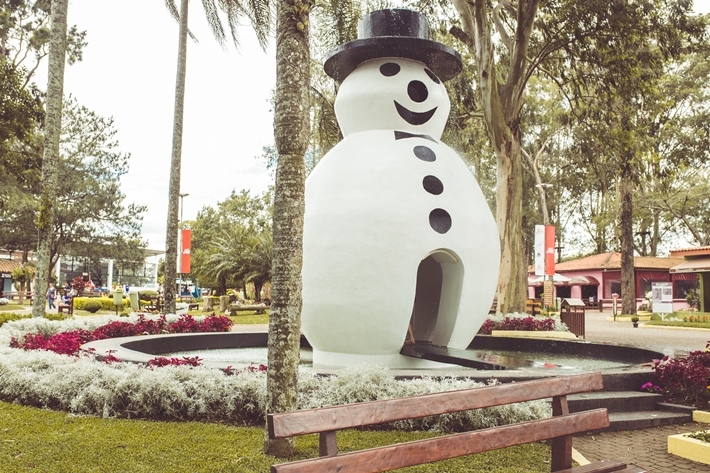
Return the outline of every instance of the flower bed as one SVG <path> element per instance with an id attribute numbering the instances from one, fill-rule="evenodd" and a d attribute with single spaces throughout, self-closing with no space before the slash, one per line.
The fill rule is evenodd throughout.
<path id="1" fill-rule="evenodd" d="M 479 330 L 479 333 L 490 335 L 494 330 L 509 331 L 552 331 L 569 332 L 567 326 L 560 321 L 558 317 L 536 317 L 523 314 L 510 314 L 505 316 L 497 314 L 495 315 L 490 315 Z"/>
<path id="2" fill-rule="evenodd" d="M 79 354 L 81 345 L 92 341 L 110 338 L 167 333 L 222 332 L 228 332 L 232 325 L 231 320 L 224 316 L 210 315 L 199 322 L 189 315 L 181 315 L 177 321 L 168 322 L 166 316 L 162 315 L 157 319 L 148 319 L 142 313 L 135 322 L 122 321 L 114 320 L 91 331 L 84 329 L 77 329 L 49 335 L 39 332 L 26 334 L 20 338 L 12 337 L 10 341 L 10 347 L 28 350 L 46 350 L 61 354 L 75 356 Z"/>
<path id="3" fill-rule="evenodd" d="M 706 431 L 672 435 L 668 437 L 668 453 L 688 459 L 699 463 L 710 464 L 710 443 L 707 441 L 710 440 L 710 432 Z"/>
<path id="4" fill-rule="evenodd" d="M 10 402 L 86 415 L 164 420 L 194 420 L 246 425 L 264 425 L 267 394 L 265 367 L 255 367 L 228 375 L 224 371 L 200 366 L 169 366 L 159 369 L 148 369 L 144 366 L 131 363 L 101 363 L 84 353 L 74 356 L 61 355 L 47 350 L 28 350 L 10 347 L 11 339 L 24 340 L 28 334 L 41 334 L 46 341 L 59 333 L 92 333 L 102 326 L 110 325 L 118 330 L 119 326 L 109 322 L 122 321 L 112 316 L 93 319 L 72 319 L 54 322 L 39 318 L 7 322 L 0 329 L 0 399 Z M 361 366 L 340 372 L 337 376 L 323 377 L 306 368 L 299 370 L 299 409 L 437 392 L 481 386 L 479 382 L 442 376 L 400 381 L 384 368 Z M 391 426 L 398 429 L 451 431 L 476 429 L 550 416 L 550 405 L 542 401 L 524 403 L 462 413 L 455 415 L 398 422 Z M 144 318 L 146 325 L 150 319 L 157 325 L 161 319 Z M 168 316 L 166 322 L 180 321 L 177 317 Z M 128 320 L 135 323 L 139 320 L 133 316 Z"/>
<path id="5" fill-rule="evenodd" d="M 671 358 L 667 356 L 660 360 L 653 360 L 653 368 L 655 372 L 655 383 L 649 382 L 642 386 L 642 390 L 662 394 L 667 402 L 693 406 L 703 409 L 708 408 L 710 399 L 710 352 L 693 351 L 686 357 Z"/>

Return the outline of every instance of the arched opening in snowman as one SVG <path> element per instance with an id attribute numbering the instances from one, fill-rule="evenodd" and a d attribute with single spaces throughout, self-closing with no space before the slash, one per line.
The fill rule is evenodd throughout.
<path id="1" fill-rule="evenodd" d="M 411 334 L 417 343 L 430 343 L 436 345 L 446 345 L 450 339 L 458 313 L 463 281 L 463 264 L 456 254 L 448 250 L 439 249 L 433 252 L 423 259 L 418 267 L 415 296 L 411 321 Z"/>

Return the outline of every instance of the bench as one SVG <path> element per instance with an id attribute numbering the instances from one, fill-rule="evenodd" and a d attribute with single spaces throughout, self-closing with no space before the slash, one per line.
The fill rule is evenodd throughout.
<path id="1" fill-rule="evenodd" d="M 319 451 L 320 457 L 271 466 L 271 473 L 292 473 L 322 471 L 336 471 L 343 473 L 379 472 L 428 463 L 523 444 L 545 440 L 551 440 L 551 472 L 596 473 L 617 471 L 640 472 L 645 471 L 615 460 L 606 460 L 588 465 L 572 468 L 572 435 L 609 427 L 607 408 L 569 413 L 566 395 L 603 389 L 601 373 L 583 374 L 401 398 L 266 415 L 269 439 L 277 439 L 316 433 L 320 434 Z M 524 422 L 346 453 L 338 455 L 335 431 L 398 421 L 547 398 L 552 398 L 553 417 Z"/>
<path id="2" fill-rule="evenodd" d="M 28 300 L 32 298 L 32 292 L 30 291 L 6 291 L 2 293 L 2 297 L 7 299 L 12 300 L 16 298 L 20 299 L 24 299 Z"/>
<path id="3" fill-rule="evenodd" d="M 538 299 L 527 299 L 526 302 L 526 312 L 531 315 L 534 316 L 540 313 L 542 308 L 542 301 Z"/>
<path id="4" fill-rule="evenodd" d="M 164 304 L 164 300 L 162 296 L 150 296 L 148 301 L 140 298 L 140 293 L 138 293 L 138 300 L 139 310 L 154 311 L 162 311 Z"/>
<path id="5" fill-rule="evenodd" d="M 227 310 L 230 316 L 234 316 L 238 312 L 249 311 L 253 311 L 257 314 L 265 314 L 267 307 L 265 304 L 247 305 L 238 305 L 230 304 Z"/>
<path id="6" fill-rule="evenodd" d="M 188 304 L 188 311 L 193 310 L 198 310 L 199 308 L 199 304 L 192 295 L 188 295 L 190 296 L 178 296 L 175 301 L 186 303 Z"/>
<path id="7" fill-rule="evenodd" d="M 533 316 L 541 312 L 542 304 L 541 300 L 537 299 L 526 299 L 526 312 Z M 498 309 L 498 304 L 496 299 L 492 303 L 488 313 L 491 314 L 496 314 Z"/>
<path id="8" fill-rule="evenodd" d="M 68 303 L 64 303 L 64 302 L 60 300 L 57 305 L 57 308 L 58 314 L 62 314 L 65 310 L 69 316 L 73 316 L 73 309 L 74 311 L 73 302 L 73 298 L 69 298 L 69 299 Z"/>

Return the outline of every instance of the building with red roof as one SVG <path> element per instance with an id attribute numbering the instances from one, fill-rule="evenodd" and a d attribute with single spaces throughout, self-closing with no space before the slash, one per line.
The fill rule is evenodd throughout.
<path id="1" fill-rule="evenodd" d="M 697 278 L 699 298 L 700 305 L 699 310 L 705 312 L 710 311 L 710 246 L 699 246 L 699 247 L 671 250 L 671 256 L 683 258 L 682 263 L 671 268 L 670 271 L 674 278 L 679 278 L 683 277 L 692 278 Z"/>
<path id="2" fill-rule="evenodd" d="M 13 270 L 20 267 L 20 262 L 14 260 L 6 259 L 0 259 L 0 297 L 3 292 L 8 292 L 12 290 L 12 276 L 11 274 Z"/>
<path id="3" fill-rule="evenodd" d="M 554 284 L 556 298 L 575 298 L 593 302 L 602 299 L 611 299 L 613 294 L 619 294 L 620 299 L 624 297 L 621 290 L 621 254 L 617 252 L 611 252 L 590 256 L 555 264 L 557 280 Z M 687 308 L 686 294 L 688 290 L 696 288 L 698 284 L 698 275 L 694 272 L 686 272 L 672 271 L 672 269 L 684 263 L 683 256 L 671 253 L 671 257 L 650 257 L 638 256 L 634 257 L 634 267 L 636 292 L 634 296 L 640 305 L 650 290 L 654 282 L 673 283 L 673 310 Z M 529 298 L 541 298 L 543 289 L 540 279 L 530 275 L 529 280 Z M 710 263 L 710 248 L 708 248 L 708 263 Z"/>

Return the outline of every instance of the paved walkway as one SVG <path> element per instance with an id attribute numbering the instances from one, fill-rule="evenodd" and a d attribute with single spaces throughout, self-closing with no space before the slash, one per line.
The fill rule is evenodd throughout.
<path id="1" fill-rule="evenodd" d="M 693 423 L 665 426 L 641 430 L 587 434 L 575 437 L 573 441 L 574 448 L 591 462 L 611 458 L 639 466 L 653 473 L 706 472 L 710 473 L 710 466 L 695 462 L 667 453 L 667 436 L 677 434 L 710 429 L 710 424 Z M 613 314 L 589 310 L 586 314 L 586 339 L 595 342 L 628 345 L 651 349 L 670 355 L 684 355 L 691 351 L 702 350 L 710 338 L 710 330 L 697 330 L 643 327 L 642 322 L 638 328 L 634 328 L 630 322 L 615 322 L 606 320 Z"/>
<path id="2" fill-rule="evenodd" d="M 585 434 L 574 438 L 573 447 L 588 460 L 592 462 L 607 459 L 614 459 L 641 467 L 653 473 L 691 473 L 710 472 L 710 465 L 706 465 L 667 453 L 667 439 L 669 435 L 684 433 L 707 429 L 710 425 L 695 423 L 687 423 L 632 431 L 612 432 L 605 432 L 593 434 Z"/>
<path id="3" fill-rule="evenodd" d="M 640 321 L 639 328 L 634 328 L 630 322 L 610 321 L 606 319 L 613 317 L 609 311 L 601 313 L 596 310 L 586 312 L 586 321 L 585 328 L 587 340 L 596 342 L 617 344 L 652 349 L 668 355 L 684 355 L 691 351 L 703 350 L 710 339 L 710 329 L 685 329 L 645 326 Z"/>

